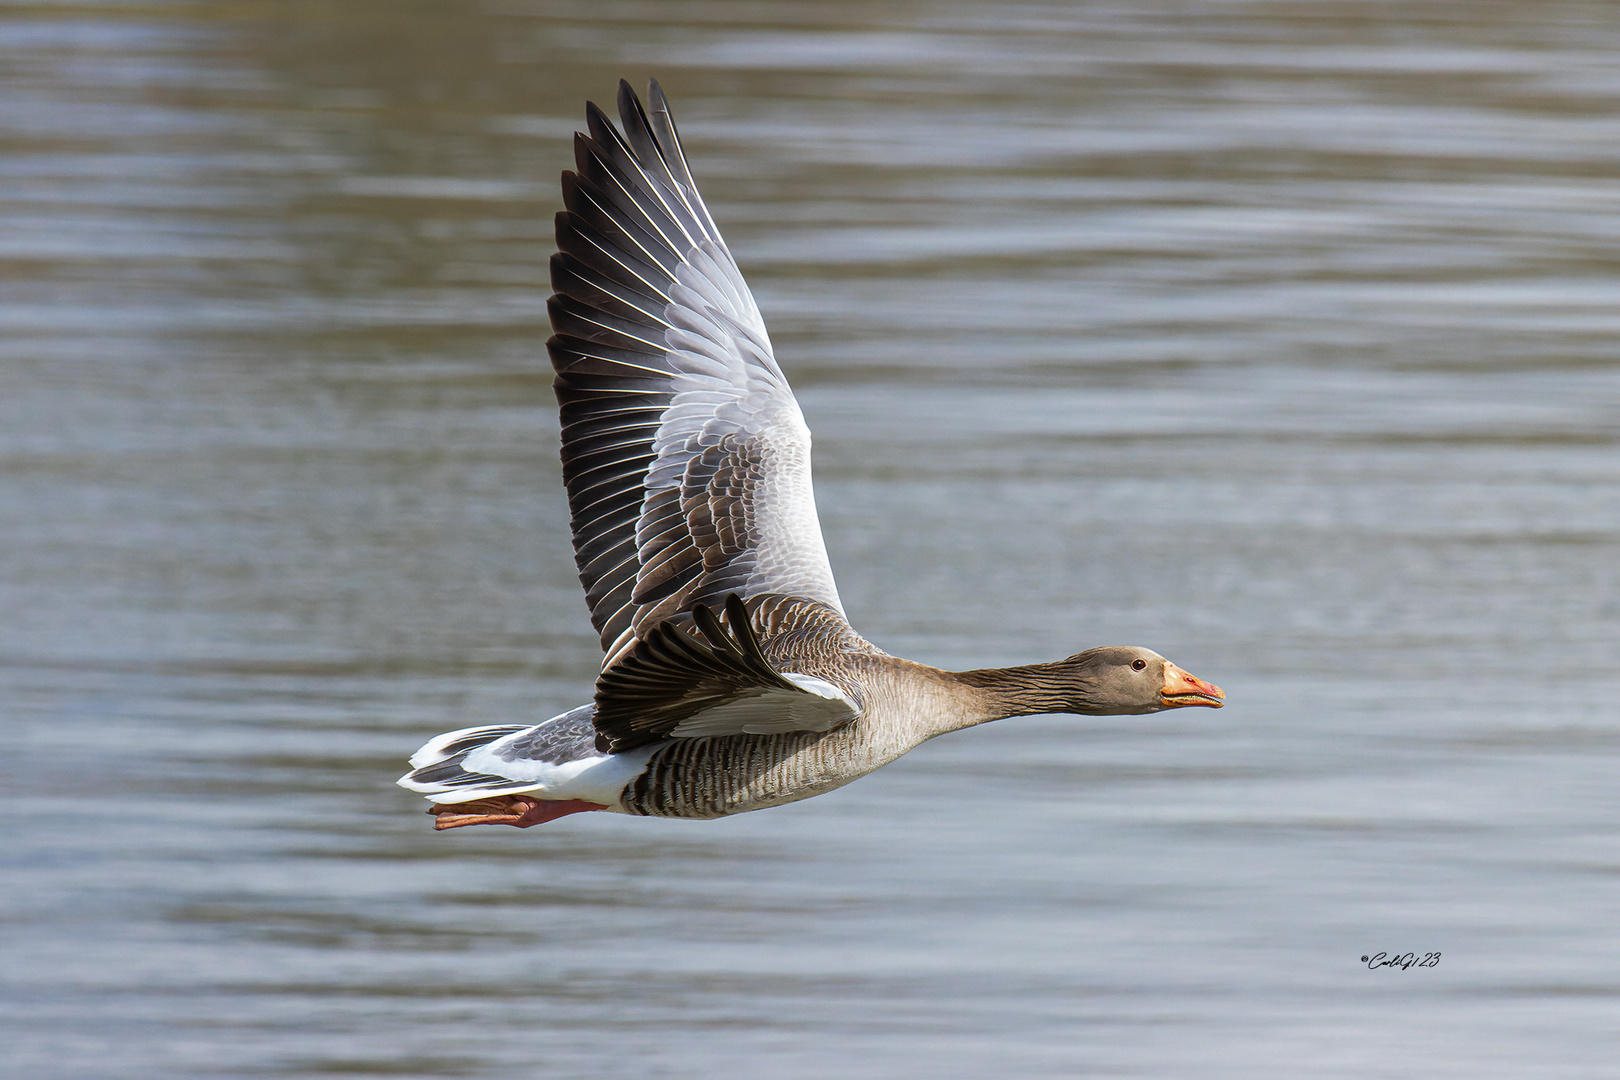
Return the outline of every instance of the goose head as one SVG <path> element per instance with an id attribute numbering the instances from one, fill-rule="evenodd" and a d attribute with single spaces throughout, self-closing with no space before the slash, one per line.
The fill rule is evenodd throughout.
<path id="1" fill-rule="evenodd" d="M 1052 665 L 1052 675 L 1067 683 L 1065 712 L 1099 715 L 1146 714 L 1173 708 L 1196 706 L 1219 708 L 1224 705 L 1224 693 L 1219 687 L 1198 679 L 1154 651 L 1136 646 L 1109 646 L 1090 649 Z"/>
<path id="2" fill-rule="evenodd" d="M 1152 713 L 1174 708 L 1196 706 L 1219 708 L 1225 704 L 1222 689 L 1195 677 L 1152 650 L 1131 646 L 1109 646 L 1090 649 L 1057 662 L 1006 668 L 992 668 L 956 673 L 953 678 L 979 692 L 983 714 L 971 723 L 1002 717 L 1048 713 L 1068 713 L 1088 715 L 1120 715 Z"/>

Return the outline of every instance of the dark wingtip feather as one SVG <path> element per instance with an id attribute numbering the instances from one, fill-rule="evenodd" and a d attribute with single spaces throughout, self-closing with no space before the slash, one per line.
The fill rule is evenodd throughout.
<path id="1" fill-rule="evenodd" d="M 631 145 L 644 168 L 662 174 L 666 182 L 674 179 L 665 151 L 656 137 L 647 113 L 639 99 L 626 81 L 621 80 L 620 91 L 617 103 L 625 137 Z"/>
<path id="2" fill-rule="evenodd" d="M 582 147 L 589 149 L 594 142 L 598 151 L 605 147 L 622 145 L 622 141 L 604 110 L 591 103 L 587 109 L 587 125 L 589 133 L 588 138 L 584 133 L 576 132 L 574 145 L 576 158 L 582 172 L 587 170 L 581 157 Z"/>
<path id="3" fill-rule="evenodd" d="M 619 82 L 616 102 L 621 118 L 627 129 L 639 126 L 631 121 L 633 117 L 638 117 L 643 111 L 641 102 L 630 83 L 622 78 Z"/>
<path id="4" fill-rule="evenodd" d="M 593 101 L 587 100 L 585 107 L 587 130 L 591 130 L 595 124 L 606 121 L 606 112 Z M 579 139 L 587 134 L 576 129 L 575 134 L 576 146 Z"/>

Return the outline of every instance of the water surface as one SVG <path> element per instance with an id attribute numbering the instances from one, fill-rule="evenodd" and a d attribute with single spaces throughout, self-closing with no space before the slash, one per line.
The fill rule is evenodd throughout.
<path id="1" fill-rule="evenodd" d="M 1620 727 L 1611 687 L 1620 670 L 1620 185 L 1620 14 L 1591 3 L 682 4 L 346 3 L 8 4 L 0 19 L 0 687 L 10 839 L 4 858 L 7 1074 L 22 1077 L 712 1077 L 1589 1077 L 1619 1050 Z M 1035 718 L 959 733 L 827 798 L 714 823 L 575 816 L 548 828 L 431 834 L 419 800 L 391 786 L 410 750 L 445 728 L 544 717 L 587 698 L 599 656 L 570 561 L 544 337 L 551 217 L 583 102 L 653 74 L 669 89 L 703 190 L 755 290 L 816 437 L 817 490 L 834 569 L 854 624 L 892 652 L 957 668 L 1056 657 L 1099 642 L 1144 643 L 1227 689 L 1229 708 L 1125 719 Z M 1361 955 L 1441 952 L 1431 970 L 1366 971 Z"/>

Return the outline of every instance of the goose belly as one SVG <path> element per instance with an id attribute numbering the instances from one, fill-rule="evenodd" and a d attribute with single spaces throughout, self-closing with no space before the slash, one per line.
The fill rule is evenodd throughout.
<path id="1" fill-rule="evenodd" d="M 715 818 L 797 801 L 836 789 L 893 761 L 921 741 L 875 739 L 860 721 L 829 733 L 801 732 L 772 735 L 746 735 L 674 740 L 657 748 L 643 771 L 624 788 L 619 801 L 625 813 L 684 818 Z"/>

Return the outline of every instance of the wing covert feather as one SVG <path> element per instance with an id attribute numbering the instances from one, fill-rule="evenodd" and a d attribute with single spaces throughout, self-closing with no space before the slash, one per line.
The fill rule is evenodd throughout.
<path id="1" fill-rule="evenodd" d="M 687 617 L 695 635 L 674 620 L 651 627 L 617 663 L 604 670 L 597 682 L 594 719 L 600 751 L 618 753 L 669 738 L 694 738 L 801 731 L 829 731 L 861 715 L 861 705 L 843 689 L 817 677 L 778 672 L 763 653 L 744 602 L 734 594 L 726 598 L 724 623 L 701 603 Z"/>

